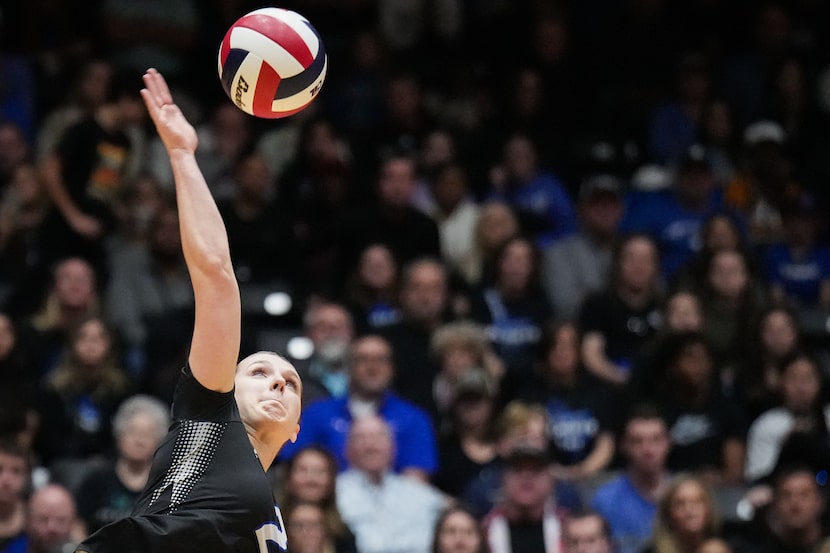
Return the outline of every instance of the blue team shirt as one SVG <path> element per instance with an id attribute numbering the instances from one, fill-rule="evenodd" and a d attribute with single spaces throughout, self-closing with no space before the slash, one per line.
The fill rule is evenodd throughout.
<path id="1" fill-rule="evenodd" d="M 770 246 L 766 251 L 765 257 L 766 273 L 768 281 L 771 285 L 780 285 L 788 297 L 805 306 L 818 304 L 822 281 L 830 279 L 830 247 L 815 247 L 802 259 L 797 260 L 793 257 L 791 249 L 785 244 L 776 244 Z"/>
<path id="2" fill-rule="evenodd" d="M 540 171 L 530 182 L 522 186 L 510 187 L 505 191 L 494 191 L 488 199 L 502 200 L 511 205 L 517 212 L 530 214 L 536 218 L 545 222 L 545 228 L 535 234 L 536 243 L 541 248 L 545 248 L 557 239 L 576 232 L 578 228 L 578 217 L 571 198 L 562 183 L 554 175 Z"/>
<path id="3" fill-rule="evenodd" d="M 691 211 L 681 206 L 673 192 L 668 189 L 655 192 L 646 192 L 631 194 L 626 201 L 626 213 L 620 226 L 622 232 L 644 232 L 656 240 L 660 249 L 662 265 L 662 275 L 668 279 L 701 247 L 700 233 L 703 223 L 715 213 L 721 211 L 722 203 L 720 194 L 713 194 L 706 209 L 699 211 Z"/>
<path id="4" fill-rule="evenodd" d="M 437 468 L 438 460 L 436 439 L 430 418 L 424 410 L 388 391 L 381 400 L 378 413 L 390 426 L 394 435 L 396 448 L 395 470 L 399 471 L 404 468 L 419 468 L 432 475 Z M 336 458 L 341 471 L 349 467 L 345 455 L 345 448 L 347 436 L 352 420 L 348 407 L 348 398 L 333 398 L 318 401 L 309 405 L 302 413 L 300 421 L 300 430 L 297 441 L 285 443 L 277 458 L 285 460 L 290 459 L 305 446 L 313 444 L 321 445 L 330 451 Z"/>
<path id="5" fill-rule="evenodd" d="M 623 474 L 602 485 L 596 490 L 593 500 L 592 507 L 608 521 L 612 531 L 612 535 L 620 553 L 638 553 L 647 545 L 651 538 L 653 521 L 657 511 L 657 505 L 643 498 L 631 483 L 627 475 Z"/>

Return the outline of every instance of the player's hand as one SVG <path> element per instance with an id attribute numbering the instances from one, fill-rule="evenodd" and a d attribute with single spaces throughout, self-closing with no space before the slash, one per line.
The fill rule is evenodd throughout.
<path id="1" fill-rule="evenodd" d="M 145 88 L 140 91 L 151 118 L 161 139 L 169 153 L 177 151 L 195 152 L 198 142 L 195 130 L 185 117 L 179 108 L 173 101 L 168 85 L 162 75 L 157 70 L 150 68 L 143 76 Z"/>

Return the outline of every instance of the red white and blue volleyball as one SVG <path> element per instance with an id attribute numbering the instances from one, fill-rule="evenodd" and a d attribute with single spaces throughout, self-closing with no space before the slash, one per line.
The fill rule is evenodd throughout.
<path id="1" fill-rule="evenodd" d="M 290 116 L 306 108 L 317 96 L 325 79 L 327 67 L 327 58 L 323 43 L 318 33 L 307 19 L 294 11 L 273 7 L 254 10 L 241 17 L 230 27 L 220 45 L 218 59 L 218 72 L 225 92 L 238 108 L 253 116 L 272 119 Z"/>

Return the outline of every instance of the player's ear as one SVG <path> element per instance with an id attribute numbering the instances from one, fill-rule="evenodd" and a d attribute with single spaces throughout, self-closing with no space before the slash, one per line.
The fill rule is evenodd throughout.
<path id="1" fill-rule="evenodd" d="M 295 443 L 297 439 L 299 431 L 300 431 L 300 426 L 298 423 L 295 428 L 294 432 L 290 438 L 291 443 Z"/>

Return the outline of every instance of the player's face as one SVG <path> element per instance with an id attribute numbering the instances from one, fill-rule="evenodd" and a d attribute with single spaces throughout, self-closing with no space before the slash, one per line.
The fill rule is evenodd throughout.
<path id="1" fill-rule="evenodd" d="M 238 366 L 235 379 L 235 397 L 242 419 L 246 426 L 256 429 L 267 427 L 276 427 L 280 429 L 280 440 L 295 440 L 299 428 L 298 424 L 301 408 L 301 379 L 292 365 L 278 355 L 267 352 L 259 352 L 244 359 Z"/>

